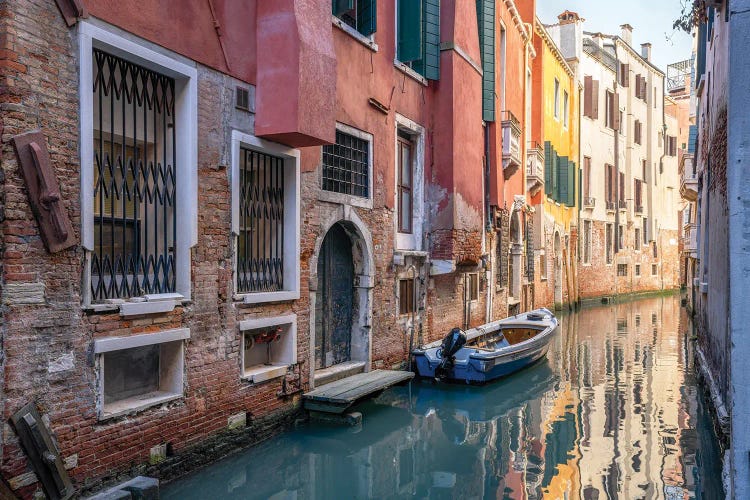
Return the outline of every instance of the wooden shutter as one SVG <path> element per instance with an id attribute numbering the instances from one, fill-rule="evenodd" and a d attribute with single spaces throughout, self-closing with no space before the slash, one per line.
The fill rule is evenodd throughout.
<path id="1" fill-rule="evenodd" d="M 625 199 L 625 177 L 623 172 L 619 172 L 619 201 L 624 203 Z"/>
<path id="2" fill-rule="evenodd" d="M 576 163 L 573 161 L 569 161 L 568 166 L 567 178 L 566 181 L 568 186 L 567 190 L 568 194 L 567 200 L 565 203 L 570 207 L 574 207 L 576 204 L 576 179 L 577 175 Z"/>
<path id="3" fill-rule="evenodd" d="M 619 95 L 614 92 L 612 101 L 613 113 L 612 117 L 613 127 L 614 130 L 619 131 L 620 127 L 619 103 Z"/>
<path id="4" fill-rule="evenodd" d="M 643 77 L 641 81 L 642 83 L 642 88 L 641 95 L 644 102 L 648 102 L 648 88 L 647 81 L 645 77 Z"/>
<path id="5" fill-rule="evenodd" d="M 334 16 L 340 16 L 344 13 L 354 8 L 354 0 L 332 0 L 332 12 Z"/>
<path id="6" fill-rule="evenodd" d="M 584 91 L 583 114 L 588 117 L 592 117 L 592 76 L 584 76 Z"/>
<path id="7" fill-rule="evenodd" d="M 621 85 L 624 87 L 629 87 L 629 64 L 621 64 Z"/>
<path id="8" fill-rule="evenodd" d="M 421 59 L 423 50 L 422 25 L 422 13 L 421 2 L 413 0 L 398 0 L 398 22 L 397 57 L 400 62 L 409 62 Z"/>
<path id="9" fill-rule="evenodd" d="M 377 0 L 358 0 L 357 21 L 358 31 L 365 36 L 368 36 L 376 32 L 377 28 Z"/>
<path id="10" fill-rule="evenodd" d="M 569 164 L 568 157 L 564 156 L 559 157 L 558 182 L 558 196 L 555 198 L 558 202 L 567 204 L 569 199 L 569 189 L 568 176 Z"/>
<path id="11" fill-rule="evenodd" d="M 586 198 L 590 197 L 590 189 L 591 167 L 591 158 L 587 157 L 584 157 L 583 172 L 582 187 L 583 193 Z"/>
<path id="12" fill-rule="evenodd" d="M 424 71 L 423 76 L 430 80 L 439 80 L 440 46 L 440 0 L 422 0 L 424 9 L 423 14 L 423 47 Z M 494 64 L 494 53 L 493 55 L 493 66 Z"/>
<path id="13" fill-rule="evenodd" d="M 591 106 L 592 104 L 591 113 L 591 118 L 596 119 L 598 118 L 598 108 L 599 100 L 598 96 L 599 86 L 599 80 L 592 80 L 592 92 L 591 90 L 592 97 Z"/>
<path id="14" fill-rule="evenodd" d="M 613 185 L 612 166 L 606 163 L 605 168 L 605 183 L 606 203 L 610 203 L 613 198 L 612 194 L 613 190 Z"/>
<path id="15" fill-rule="evenodd" d="M 482 99 L 483 121 L 495 121 L 495 4 L 494 0 L 477 0 L 476 3 L 480 52 L 483 72 L 482 79 Z"/>
<path id="16" fill-rule="evenodd" d="M 544 142 L 545 160 L 545 191 L 548 196 L 552 191 L 553 182 L 552 181 L 552 162 L 553 150 L 549 141 Z"/>
<path id="17" fill-rule="evenodd" d="M 560 167 L 560 158 L 556 152 L 553 147 L 552 170 L 552 198 L 557 201 L 559 200 L 559 176 L 558 172 Z"/>

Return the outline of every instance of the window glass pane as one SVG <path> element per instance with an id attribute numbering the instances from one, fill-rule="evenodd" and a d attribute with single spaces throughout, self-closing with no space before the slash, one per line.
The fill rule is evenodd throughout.
<path id="1" fill-rule="evenodd" d="M 401 142 L 401 186 L 412 187 L 412 170 L 411 153 L 411 149 L 409 145 Z"/>
<path id="2" fill-rule="evenodd" d="M 401 192 L 401 202 L 399 206 L 400 214 L 399 212 L 400 224 L 400 231 L 405 232 L 411 232 L 412 209 L 412 205 L 411 192 L 403 190 Z"/>
<path id="3" fill-rule="evenodd" d="M 336 135 L 336 144 L 323 147 L 322 189 L 335 192 L 368 198 L 369 194 L 369 142 L 337 130 Z"/>

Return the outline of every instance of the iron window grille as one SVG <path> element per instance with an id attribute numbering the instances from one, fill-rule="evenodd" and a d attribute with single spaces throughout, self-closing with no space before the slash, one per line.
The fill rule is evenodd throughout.
<path id="1" fill-rule="evenodd" d="M 336 144 L 323 146 L 322 189 L 329 191 L 366 198 L 369 197 L 369 141 L 354 136 L 338 130 L 336 130 Z"/>
<path id="2" fill-rule="evenodd" d="M 237 250 L 237 289 L 239 293 L 246 293 L 279 291 L 283 289 L 284 259 L 284 159 L 279 157 L 240 147 L 239 192 L 239 209 L 240 217 Z"/>
<path id="3" fill-rule="evenodd" d="M 627 268 L 627 264 L 618 264 L 617 267 L 617 275 L 620 277 L 626 277 L 628 274 Z"/>
<path id="4" fill-rule="evenodd" d="M 176 147 L 175 80 L 97 49 L 93 49 L 94 198 L 94 249 L 91 259 L 91 288 L 93 301 L 175 291 L 176 191 Z"/>

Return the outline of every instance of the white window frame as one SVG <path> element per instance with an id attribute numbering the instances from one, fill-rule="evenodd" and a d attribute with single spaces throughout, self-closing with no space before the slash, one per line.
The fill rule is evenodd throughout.
<path id="1" fill-rule="evenodd" d="M 554 118 L 559 120 L 560 94 L 560 81 L 556 78 L 554 78 Z"/>
<path id="2" fill-rule="evenodd" d="M 177 299 L 191 299 L 191 248 L 198 243 L 197 214 L 197 158 L 198 150 L 197 127 L 197 70 L 195 64 L 183 57 L 172 53 L 153 44 L 122 33 L 119 29 L 108 26 L 102 23 L 81 20 L 78 24 L 80 123 L 81 183 L 81 241 L 85 254 L 82 301 L 85 308 L 91 306 L 91 254 L 94 250 L 94 194 L 91 188 L 94 184 L 93 146 L 94 142 L 93 119 L 94 111 L 93 94 L 91 84 L 93 80 L 93 49 L 97 48 L 116 56 L 175 79 L 175 114 L 180 117 L 176 140 L 176 164 L 179 170 L 176 176 L 177 202 L 175 209 L 179 229 L 175 243 L 175 256 L 177 264 L 175 274 Z M 151 294 L 152 300 L 158 300 L 160 296 L 175 298 L 175 293 L 163 294 Z"/>
<path id="3" fill-rule="evenodd" d="M 563 90 L 563 111 L 562 109 L 563 117 L 563 123 L 564 127 L 569 127 L 569 95 L 567 90 Z"/>
<path id="4" fill-rule="evenodd" d="M 423 251 L 422 235 L 425 216 L 424 209 L 425 134 L 425 127 L 397 113 L 395 114 L 394 140 L 394 230 L 396 237 L 396 250 L 402 250 Z M 398 141 L 397 136 L 399 128 L 411 134 L 414 147 L 412 158 L 413 163 L 412 176 L 412 230 L 411 234 L 399 232 L 398 193 Z"/>
<path id="5" fill-rule="evenodd" d="M 98 377 L 97 400 L 97 412 L 99 420 L 104 420 L 147 409 L 151 407 L 182 398 L 184 394 L 185 363 L 184 358 L 184 341 L 190 338 L 190 328 L 179 328 L 152 333 L 142 334 L 121 337 L 107 337 L 94 340 L 94 352 L 96 359 Z M 104 400 L 105 381 L 104 376 L 104 357 L 106 353 L 125 350 L 158 344 L 163 345 L 169 345 L 177 349 L 173 354 L 174 367 L 166 368 L 171 380 L 172 391 L 160 391 L 165 393 L 151 398 L 144 399 L 140 396 L 134 396 L 105 405 Z M 160 356 L 160 370 L 165 368 L 162 358 L 163 352 Z"/>
<path id="6" fill-rule="evenodd" d="M 297 314 L 288 314 L 288 315 L 248 319 L 240 321 L 239 328 L 241 336 L 241 354 L 240 379 L 254 383 L 258 383 L 284 376 L 290 366 L 297 363 Z M 245 352 L 246 338 L 250 331 L 271 327 L 282 327 L 283 331 L 278 343 L 284 351 L 278 355 L 277 362 L 269 366 L 263 365 L 253 365 L 250 370 L 245 368 Z"/>
<path id="7" fill-rule="evenodd" d="M 318 197 L 319 200 L 338 204 L 356 206 L 363 208 L 372 209 L 373 205 L 373 167 L 374 161 L 373 157 L 374 149 L 374 144 L 373 135 L 369 133 L 345 124 L 336 122 L 336 130 L 368 142 L 368 196 L 364 197 L 331 191 L 323 189 L 321 182 Z M 320 174 L 319 179 L 322 179 L 322 174 L 323 164 L 321 147 L 320 168 Z"/>
<path id="8" fill-rule="evenodd" d="M 231 146 L 232 156 L 230 177 L 232 222 L 231 226 L 233 246 L 233 300 L 254 304 L 259 303 L 298 300 L 300 295 L 300 150 L 259 138 L 233 129 L 231 136 Z M 284 290 L 270 292 L 248 292 L 238 293 L 237 288 L 237 240 L 240 230 L 240 188 L 239 184 L 240 172 L 240 151 L 241 147 L 280 157 L 284 160 L 284 219 L 283 280 Z"/>

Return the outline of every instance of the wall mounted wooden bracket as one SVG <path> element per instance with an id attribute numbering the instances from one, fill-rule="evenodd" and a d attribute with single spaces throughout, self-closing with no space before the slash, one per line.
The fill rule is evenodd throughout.
<path id="1" fill-rule="evenodd" d="M 58 181 L 53 169 L 46 146 L 46 140 L 41 131 L 37 130 L 15 136 L 11 139 L 26 186 L 30 204 L 37 221 L 42 239 L 48 251 L 53 254 L 77 244 L 73 228 L 61 198 Z"/>

